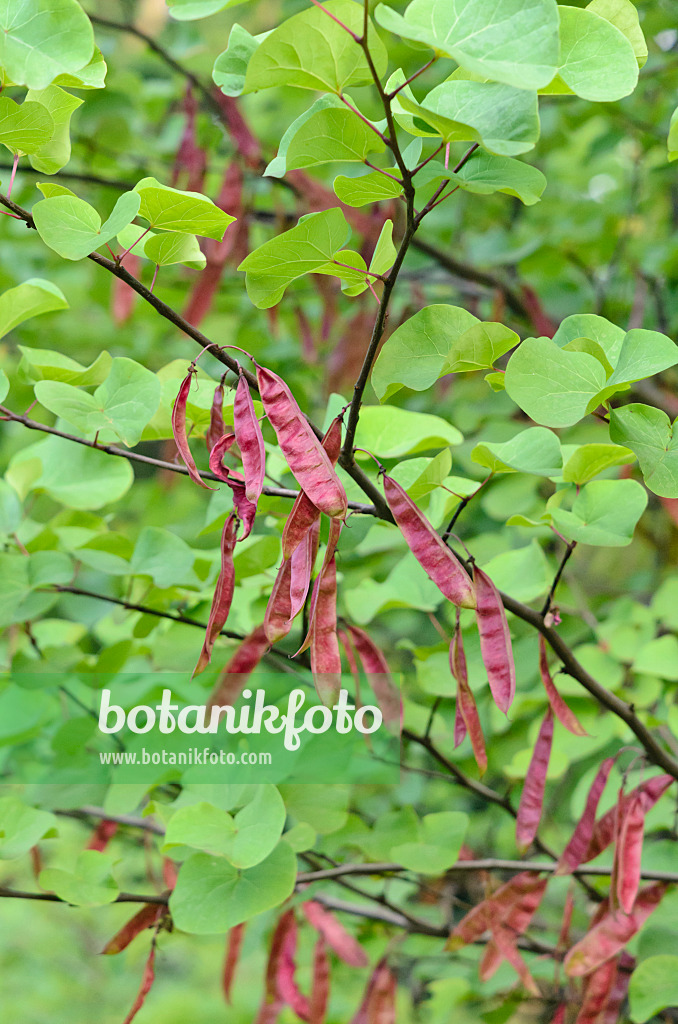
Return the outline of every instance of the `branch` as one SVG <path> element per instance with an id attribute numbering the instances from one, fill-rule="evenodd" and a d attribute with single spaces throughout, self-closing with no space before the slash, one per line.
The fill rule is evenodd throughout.
<path id="1" fill-rule="evenodd" d="M 67 901 L 53 893 L 43 892 L 39 893 L 16 890 L 6 887 L 0 887 L 0 898 L 6 898 L 63 903 L 69 905 Z M 169 901 L 169 895 L 148 894 L 144 895 L 122 892 L 112 903 L 144 903 L 167 906 Z"/>
<path id="2" fill-rule="evenodd" d="M 541 612 L 543 618 L 549 613 L 554 599 L 555 593 L 562 576 L 564 570 L 577 544 L 577 541 L 572 541 L 567 544 L 566 550 L 562 558 Z"/>

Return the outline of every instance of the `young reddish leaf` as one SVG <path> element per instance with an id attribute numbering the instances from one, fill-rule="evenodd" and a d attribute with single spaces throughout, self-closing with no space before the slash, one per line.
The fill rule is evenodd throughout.
<path id="1" fill-rule="evenodd" d="M 346 494 L 327 453 L 300 409 L 289 388 L 281 378 L 270 370 L 257 365 L 256 369 L 261 399 L 268 418 L 275 432 L 279 445 L 292 472 L 302 489 L 317 508 L 332 518 L 344 519 L 347 512 L 347 501 Z"/>
<path id="2" fill-rule="evenodd" d="M 209 712 L 213 706 L 222 707 L 235 704 L 245 686 L 250 675 L 256 669 L 270 645 L 265 633 L 263 625 L 259 625 L 243 640 L 222 672 L 212 693 L 209 698 L 206 706 Z"/>
<path id="3" fill-rule="evenodd" d="M 615 835 L 615 825 L 617 814 L 616 804 L 597 821 L 588 847 L 583 862 L 588 862 L 596 857 L 614 841 Z M 672 776 L 666 774 L 654 777 L 641 784 L 624 797 L 624 802 L 628 803 L 636 795 L 640 796 L 644 813 L 650 810 L 674 781 Z"/>
<path id="4" fill-rule="evenodd" d="M 145 965 L 140 988 L 134 1003 L 123 1024 L 130 1024 L 142 1007 L 155 979 L 155 960 L 157 933 L 153 937 L 151 943 L 151 947 L 147 961 Z"/>
<path id="5" fill-rule="evenodd" d="M 247 499 L 256 505 L 262 491 L 265 472 L 265 452 L 263 436 L 256 414 L 247 380 L 241 369 L 234 401 L 234 429 L 235 437 L 241 453 L 245 480 L 245 491 Z"/>
<path id="6" fill-rule="evenodd" d="M 384 492 L 391 511 L 410 549 L 427 574 L 448 600 L 461 607 L 476 608 L 476 598 L 473 583 L 462 565 L 404 489 L 391 477 L 384 475 Z"/>
<path id="7" fill-rule="evenodd" d="M 617 973 L 618 967 L 616 959 L 610 959 L 602 964 L 585 979 L 582 1003 L 575 1024 L 598 1024 L 601 1015 L 605 1010 L 613 988 Z"/>
<path id="8" fill-rule="evenodd" d="M 383 717 L 383 721 L 387 728 L 400 728 L 402 724 L 402 703 L 400 694 L 393 682 L 389 667 L 383 654 L 364 630 L 354 626 L 349 626 L 349 632 L 369 684 L 374 694 Z"/>
<path id="9" fill-rule="evenodd" d="M 609 910 L 582 939 L 571 948 L 564 961 L 566 973 L 571 976 L 584 976 L 589 974 L 612 957 L 616 956 L 638 931 L 658 905 L 667 889 L 664 883 L 657 882 L 639 891 L 631 914 Z"/>
<path id="10" fill-rule="evenodd" d="M 558 862 L 556 873 L 560 875 L 572 873 L 584 861 L 594 832 L 597 808 L 610 773 L 615 761 L 615 757 L 609 757 L 603 761 L 595 777 L 588 794 L 584 811 L 566 848 L 563 852 Z"/>
<path id="11" fill-rule="evenodd" d="M 284 560 L 279 569 L 267 605 L 264 622 L 264 628 L 270 643 L 274 643 L 286 636 L 290 631 L 294 618 L 303 608 L 310 585 L 310 580 L 317 552 L 320 522 L 316 520 L 301 543 L 296 547 L 290 559 Z"/>
<path id="12" fill-rule="evenodd" d="M 172 419 L 172 429 L 175 442 L 180 455 L 188 470 L 189 475 L 194 482 L 205 489 L 215 490 L 204 482 L 199 474 L 188 443 L 186 428 L 186 407 L 194 370 L 190 369 L 187 375 L 182 382 L 173 406 Z"/>
<path id="13" fill-rule="evenodd" d="M 117 822 L 104 819 L 102 819 L 96 827 L 85 849 L 103 852 L 110 841 L 116 833 L 119 827 Z"/>
<path id="14" fill-rule="evenodd" d="M 641 875 L 641 860 L 644 831 L 645 813 L 641 793 L 635 793 L 624 808 L 617 843 L 616 864 L 616 891 L 620 906 L 627 913 L 631 913 L 639 887 Z"/>
<path id="15" fill-rule="evenodd" d="M 337 632 L 337 613 L 336 606 L 337 590 L 336 557 L 334 553 L 329 563 L 320 574 L 310 647 L 311 667 L 317 692 L 322 702 L 330 707 L 335 703 L 338 697 L 341 684 L 341 660 Z"/>
<path id="16" fill-rule="evenodd" d="M 311 500 L 306 493 L 302 490 L 295 501 L 284 527 L 282 537 L 283 559 L 288 560 L 300 542 L 320 516 L 320 510 Z M 335 417 L 323 438 L 321 443 L 332 465 L 336 466 L 341 450 L 342 428 L 341 417 Z"/>
<path id="17" fill-rule="evenodd" d="M 247 498 L 245 482 L 241 474 L 223 465 L 223 458 L 235 441 L 235 434 L 224 434 L 215 444 L 210 452 L 209 463 L 211 471 L 232 489 L 235 509 L 244 527 L 240 540 L 244 540 L 250 534 L 256 513 L 256 505 Z"/>
<path id="18" fill-rule="evenodd" d="M 166 913 L 166 909 L 163 905 L 151 904 L 146 904 L 131 918 L 126 922 L 106 945 L 101 954 L 110 955 L 117 954 L 123 950 L 143 931 L 157 924 L 159 918 Z"/>
<path id="19" fill-rule="evenodd" d="M 222 979 L 222 987 L 225 999 L 227 1003 L 231 1004 L 231 991 L 238 963 L 240 958 L 240 954 L 246 923 L 245 922 L 230 928 L 227 938 L 226 951 Z"/>
<path id="20" fill-rule="evenodd" d="M 282 943 L 278 965 L 277 982 L 277 988 L 280 998 L 291 1007 L 297 1016 L 304 1021 L 308 1021 L 310 1014 L 309 1002 L 305 995 L 300 991 L 296 982 L 296 966 L 294 958 L 296 950 L 297 936 L 297 929 L 296 920 L 292 911 L 292 918 L 286 930 Z"/>
<path id="21" fill-rule="evenodd" d="M 445 948 L 453 951 L 477 940 L 487 931 L 501 923 L 506 925 L 516 935 L 521 935 L 527 928 L 542 899 L 548 880 L 537 873 L 528 871 L 520 873 L 500 887 L 489 897 L 471 909 L 453 930 Z"/>
<path id="22" fill-rule="evenodd" d="M 214 644 L 228 617 L 233 597 L 235 584 L 235 576 L 233 560 L 233 554 L 236 540 L 238 518 L 232 513 L 227 519 L 222 530 L 221 545 L 221 565 L 208 622 L 204 644 L 193 675 L 199 674 L 209 664 Z"/>
<path id="23" fill-rule="evenodd" d="M 462 741 L 466 733 L 469 734 L 474 755 L 480 774 L 484 774 L 487 768 L 487 757 L 484 738 L 475 700 L 468 681 L 467 666 L 461 630 L 458 617 L 454 636 L 450 648 L 450 668 L 457 682 L 457 694 L 455 718 L 455 748 Z M 458 725 L 459 720 L 463 726 L 463 731 Z"/>
<path id="24" fill-rule="evenodd" d="M 330 982 L 330 966 L 324 938 L 320 933 L 314 948 L 312 989 L 309 1006 L 309 1024 L 324 1024 L 329 1000 Z"/>
<path id="25" fill-rule="evenodd" d="M 549 672 L 546 643 L 544 638 L 540 633 L 539 640 L 539 665 L 541 678 L 552 710 L 555 716 L 566 729 L 575 735 L 583 736 L 587 735 L 586 731 L 560 695 Z"/>
<path id="26" fill-rule="evenodd" d="M 476 616 L 480 637 L 481 656 L 486 670 L 491 691 L 495 702 L 501 711 L 507 713 L 515 695 L 515 668 L 509 630 L 505 612 L 499 593 L 490 578 L 478 567 L 474 565 L 474 577 L 477 604 Z"/>
<path id="27" fill-rule="evenodd" d="M 554 723 L 553 713 L 549 705 L 542 722 L 525 780 L 516 819 L 516 841 L 519 849 L 524 852 L 534 840 L 541 818 L 546 779 L 552 746 Z"/>
<path id="28" fill-rule="evenodd" d="M 395 1011 L 395 1000 L 397 983 L 395 976 L 390 969 L 384 958 L 378 963 L 368 981 L 362 1002 L 356 1014 L 352 1019 L 351 1024 L 395 1024 L 396 1020 Z"/>
<path id="29" fill-rule="evenodd" d="M 312 900 L 302 903 L 302 910 L 307 920 L 325 940 L 332 950 L 346 963 L 352 966 L 361 967 L 367 966 L 368 960 L 366 953 L 359 944 L 345 929 L 338 919 L 328 910 L 318 902 Z"/>
<path id="30" fill-rule="evenodd" d="M 220 382 L 215 388 L 212 405 L 210 411 L 210 422 L 205 437 L 208 453 L 212 453 L 212 450 L 217 443 L 226 433 L 224 424 L 223 413 L 223 409 L 224 391 L 223 386 Z"/>

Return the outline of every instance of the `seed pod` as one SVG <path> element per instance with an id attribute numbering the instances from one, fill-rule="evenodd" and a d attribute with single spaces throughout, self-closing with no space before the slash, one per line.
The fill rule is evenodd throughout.
<path id="1" fill-rule="evenodd" d="M 156 935 L 154 935 L 152 940 L 151 947 L 148 958 L 145 965 L 140 988 L 134 1003 L 123 1024 L 130 1024 L 144 1004 L 146 997 L 152 986 L 155 978 L 155 972 L 154 968 L 156 947 Z"/>
<path id="2" fill-rule="evenodd" d="M 107 819 L 102 819 L 96 827 L 85 849 L 102 852 L 106 849 L 110 841 L 114 836 L 118 830 L 118 823 Z"/>
<path id="3" fill-rule="evenodd" d="M 382 958 L 376 966 L 368 981 L 362 1002 L 356 1014 L 352 1019 L 351 1024 L 395 1024 L 395 1000 L 397 983 L 394 975 L 388 966 L 386 959 Z"/>
<path id="4" fill-rule="evenodd" d="M 477 599 L 476 618 L 480 636 L 481 656 L 487 672 L 489 685 L 495 702 L 501 711 L 507 713 L 515 694 L 515 668 L 509 630 L 505 612 L 499 593 L 490 578 L 478 567 L 474 565 L 474 578 Z"/>
<path id="5" fill-rule="evenodd" d="M 519 850 L 524 853 L 535 838 L 541 817 L 546 780 L 552 745 L 554 722 L 553 713 L 550 705 L 542 722 L 525 780 L 516 819 L 516 840 Z"/>
<path id="6" fill-rule="evenodd" d="M 584 811 L 566 848 L 559 859 L 556 874 L 568 874 L 575 870 L 585 860 L 594 830 L 598 804 L 616 758 L 610 757 L 603 761 L 595 777 L 588 795 Z"/>
<path id="7" fill-rule="evenodd" d="M 571 948 L 564 961 L 565 971 L 570 976 L 585 976 L 619 953 L 642 926 L 661 901 L 667 887 L 665 883 L 656 882 L 639 891 L 631 913 L 627 915 L 608 911 L 602 919 L 577 943 Z"/>
<path id="8" fill-rule="evenodd" d="M 337 633 L 337 613 L 336 606 L 337 590 L 336 557 L 333 553 L 329 565 L 320 573 L 316 605 L 310 645 L 311 667 L 317 692 L 320 699 L 326 706 L 332 707 L 338 697 L 341 685 L 341 661 Z"/>
<path id="9" fill-rule="evenodd" d="M 611 959 L 601 965 L 586 978 L 582 1002 L 575 1024 L 598 1024 L 601 1015 L 605 1010 L 614 985 L 618 969 L 617 960 Z"/>
<path id="10" fill-rule="evenodd" d="M 210 452 L 219 439 L 226 433 L 223 416 L 223 409 L 224 391 L 223 386 L 220 382 L 215 389 L 210 414 L 210 422 L 205 437 L 208 452 Z"/>
<path id="11" fill-rule="evenodd" d="M 511 965 L 519 976 L 526 991 L 539 998 L 541 993 L 517 947 L 515 933 L 503 924 L 499 924 L 492 929 L 493 940 L 501 957 Z"/>
<path id="12" fill-rule="evenodd" d="M 455 747 L 459 745 L 468 731 L 474 755 L 480 774 L 484 774 L 487 768 L 487 757 L 484 738 L 475 700 L 468 681 L 467 666 L 461 630 L 458 617 L 455 634 L 450 647 L 450 668 L 457 682 L 457 694 L 455 718 Z M 463 726 L 463 731 L 457 724 L 460 719 Z"/>
<path id="13" fill-rule="evenodd" d="M 234 401 L 234 433 L 241 453 L 246 484 L 246 496 L 249 501 L 256 505 L 262 491 L 265 472 L 265 450 L 262 432 L 254 407 L 248 383 L 241 369 Z"/>
<path id="14" fill-rule="evenodd" d="M 367 955 L 360 945 L 346 930 L 339 920 L 321 904 L 313 900 L 302 903 L 302 910 L 307 920 L 324 939 L 333 951 L 347 964 L 357 967 L 365 967 L 368 963 Z"/>
<path id="15" fill-rule="evenodd" d="M 277 981 L 277 990 L 281 999 L 290 1006 L 295 1013 L 301 1020 L 308 1021 L 310 1013 L 309 1000 L 300 990 L 296 982 L 296 966 L 294 958 L 296 950 L 297 938 L 297 929 L 296 920 L 292 911 L 292 918 L 283 938 L 278 966 Z"/>
<path id="16" fill-rule="evenodd" d="M 539 873 L 526 871 L 521 873 L 500 887 L 489 897 L 471 909 L 456 926 L 450 935 L 445 948 L 452 951 L 474 942 L 482 936 L 485 931 L 500 923 L 506 924 L 517 935 L 521 935 L 527 928 L 542 899 L 548 879 L 540 877 Z"/>
<path id="17" fill-rule="evenodd" d="M 179 453 L 188 470 L 189 475 L 194 482 L 205 489 L 215 490 L 207 484 L 201 478 L 189 447 L 186 430 L 186 407 L 194 370 L 192 368 L 182 382 L 173 406 L 172 417 L 172 427 L 174 439 Z"/>
<path id="18" fill-rule="evenodd" d="M 231 1004 L 231 992 L 236 970 L 240 957 L 240 952 L 246 925 L 244 922 L 231 928 L 228 933 L 224 966 L 222 977 L 222 988 L 226 1002 Z"/>
<path id="19" fill-rule="evenodd" d="M 193 674 L 195 676 L 204 670 L 210 662 L 213 647 L 216 639 L 226 623 L 234 594 L 235 578 L 233 559 L 238 519 L 232 513 L 226 520 L 222 533 L 221 544 L 221 566 L 216 586 L 202 650 Z"/>
<path id="20" fill-rule="evenodd" d="M 548 668 L 548 661 L 546 643 L 544 637 L 539 635 L 539 662 L 540 674 L 552 710 L 555 716 L 566 729 L 575 735 L 584 736 L 588 734 L 561 696 L 556 688 Z"/>
<path id="21" fill-rule="evenodd" d="M 328 571 L 329 565 L 334 556 L 343 525 L 343 521 L 332 519 L 330 523 L 328 540 L 321 569 L 315 581 L 311 597 L 308 616 L 309 620 L 307 635 L 302 644 L 294 656 L 298 655 L 311 646 L 316 614 L 317 603 L 324 574 Z"/>
<path id="22" fill-rule="evenodd" d="M 103 955 L 113 955 L 122 951 L 143 931 L 155 925 L 166 912 L 166 908 L 162 905 L 152 904 L 145 904 L 135 915 L 126 922 L 106 945 L 102 951 Z"/>
<path id="23" fill-rule="evenodd" d="M 617 810 L 616 806 L 603 815 L 595 824 L 591 840 L 583 862 L 588 862 L 596 857 L 614 841 Z M 653 807 L 663 794 L 674 781 L 673 777 L 665 774 L 653 777 L 640 785 L 624 797 L 625 802 L 630 801 L 633 796 L 637 794 L 641 797 L 643 810 L 645 814 Z"/>
<path id="24" fill-rule="evenodd" d="M 473 583 L 462 565 L 404 489 L 391 477 L 384 475 L 384 492 L 391 511 L 412 553 L 446 598 L 459 607 L 476 608 L 476 597 Z"/>
<path id="25" fill-rule="evenodd" d="M 224 707 L 235 703 L 246 684 L 249 677 L 258 665 L 269 647 L 269 643 L 264 631 L 263 625 L 259 625 L 243 640 L 221 674 L 206 706 L 209 712 L 213 706 Z"/>
<path id="26" fill-rule="evenodd" d="M 630 799 L 623 812 L 617 843 L 616 865 L 617 863 L 616 880 L 617 897 L 622 910 L 627 914 L 631 913 L 639 887 L 641 874 L 641 860 L 644 831 L 645 814 L 641 794 L 637 793 Z"/>
<path id="27" fill-rule="evenodd" d="M 552 1022 L 552 1024 L 565 1024 L 566 1015 L 567 1009 L 567 1003 L 560 1003 L 555 1012 Z"/>
<path id="28" fill-rule="evenodd" d="M 302 489 L 321 512 L 333 518 L 344 519 L 347 513 L 347 500 L 345 491 L 325 450 L 320 443 L 285 382 L 272 371 L 257 365 L 256 369 L 261 399 L 268 418 L 275 432 L 279 445 L 292 472 Z"/>
<path id="29" fill-rule="evenodd" d="M 283 914 L 278 921 L 272 936 L 265 976 L 265 989 L 263 999 L 256 1019 L 255 1024 L 275 1024 L 283 1005 L 283 1001 L 278 989 L 278 977 L 283 948 L 288 931 L 296 926 L 295 922 L 294 911 L 290 909 Z"/>
<path id="30" fill-rule="evenodd" d="M 311 500 L 306 493 L 302 490 L 295 501 L 284 527 L 282 536 L 283 558 L 287 560 L 314 523 L 318 521 L 320 516 L 320 510 Z M 321 443 L 332 465 L 336 466 L 341 450 L 342 421 L 340 417 L 335 417 L 323 438 Z"/>
<path id="31" fill-rule="evenodd" d="M 270 643 L 275 643 L 287 635 L 296 616 L 303 608 L 309 588 L 311 575 L 317 552 L 319 528 L 319 519 L 307 532 L 305 539 L 296 548 L 290 559 L 282 562 L 267 604 L 264 622 L 264 629 Z"/>
<path id="32" fill-rule="evenodd" d="M 235 434 L 223 434 L 210 451 L 209 463 L 211 471 L 232 489 L 235 508 L 244 528 L 240 540 L 244 540 L 250 534 L 256 513 L 256 505 L 247 499 L 245 482 L 242 474 L 223 465 L 223 458 L 235 441 Z"/>
<path id="33" fill-rule="evenodd" d="M 363 670 L 376 699 L 386 727 L 393 729 L 402 728 L 402 703 L 400 694 L 393 681 L 388 664 L 383 654 L 364 630 L 354 626 L 349 626 L 349 632 Z"/>
<path id="34" fill-rule="evenodd" d="M 314 948 L 312 987 L 309 1008 L 309 1024 L 324 1024 L 329 1000 L 330 980 L 330 966 L 324 939 L 319 935 Z"/>
<path id="35" fill-rule="evenodd" d="M 603 1012 L 594 1024 L 616 1024 L 620 1019 L 622 1007 L 627 997 L 631 975 L 636 965 L 636 959 L 623 950 L 618 959 L 617 968 L 614 981 L 609 993 L 607 1003 Z"/>

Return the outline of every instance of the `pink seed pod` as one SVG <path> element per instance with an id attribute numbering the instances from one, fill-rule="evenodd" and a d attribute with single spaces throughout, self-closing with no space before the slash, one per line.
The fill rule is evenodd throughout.
<path id="1" fill-rule="evenodd" d="M 501 886 L 489 897 L 471 909 L 453 930 L 446 945 L 446 949 L 453 951 L 477 940 L 494 925 L 501 923 L 509 927 L 514 934 L 521 935 L 527 928 L 543 897 L 548 879 L 542 877 L 536 872 L 527 871 L 519 874 Z"/>
<path id="2" fill-rule="evenodd" d="M 474 579 L 477 599 L 476 616 L 480 636 L 481 656 L 487 672 L 489 684 L 495 703 L 506 714 L 514 698 L 516 681 L 515 668 L 507 619 L 499 593 L 490 578 L 478 567 L 474 565 Z"/>
<path id="3" fill-rule="evenodd" d="M 212 652 L 216 639 L 226 623 L 233 598 L 235 583 L 235 575 L 233 557 L 238 519 L 232 513 L 226 520 L 222 533 L 221 544 L 221 566 L 216 586 L 202 650 L 193 674 L 195 676 L 204 670 L 210 662 Z"/>
<path id="4" fill-rule="evenodd" d="M 134 1003 L 123 1024 L 130 1024 L 135 1018 L 142 1007 L 155 979 L 155 959 L 156 945 L 154 936 L 148 958 L 145 965 L 140 988 Z"/>
<path id="5" fill-rule="evenodd" d="M 612 768 L 615 762 L 615 758 L 611 757 L 603 761 L 595 777 L 588 795 L 584 811 L 566 848 L 560 858 L 557 865 L 556 874 L 568 874 L 575 870 L 585 861 L 594 831 L 598 805 Z"/>
<path id="6" fill-rule="evenodd" d="M 351 1020 L 351 1024 L 396 1024 L 396 1009 L 395 1002 L 397 983 L 395 976 L 388 966 L 386 959 L 382 958 L 376 966 L 367 984 L 363 999 L 357 1013 Z"/>
<path id="7" fill-rule="evenodd" d="M 306 493 L 302 490 L 296 499 L 284 527 L 282 536 L 283 556 L 285 560 L 289 559 L 298 545 L 314 523 L 318 521 L 320 516 L 320 510 L 311 500 Z M 332 465 L 336 465 L 341 451 L 342 429 L 342 422 L 340 417 L 336 417 L 332 422 L 321 442 Z"/>
<path id="8" fill-rule="evenodd" d="M 337 611 L 336 606 L 337 590 L 336 557 L 334 553 L 329 563 L 320 574 L 310 648 L 311 668 L 317 692 L 320 699 L 326 706 L 332 707 L 338 698 L 341 685 L 341 659 L 337 631 Z"/>
<path id="9" fill-rule="evenodd" d="M 330 563 L 334 557 L 343 526 L 343 520 L 331 520 L 327 544 L 321 569 L 315 581 L 311 597 L 308 615 L 308 631 L 303 643 L 294 656 L 298 655 L 311 646 L 316 614 L 318 598 L 323 581 L 323 576 L 328 570 Z"/>
<path id="10" fill-rule="evenodd" d="M 194 370 L 190 369 L 187 375 L 182 382 L 174 403 L 171 420 L 174 439 L 179 453 L 185 465 L 192 480 L 199 486 L 205 489 L 215 490 L 202 480 L 198 471 L 189 446 L 186 429 L 186 407 Z"/>
<path id="11" fill-rule="evenodd" d="M 264 622 L 264 628 L 270 643 L 275 643 L 286 636 L 290 631 L 294 618 L 303 608 L 310 585 L 310 581 L 317 552 L 320 521 L 316 520 L 307 533 L 304 539 L 295 549 L 290 559 L 283 562 L 279 569 L 267 605 Z"/>
<path id="12" fill-rule="evenodd" d="M 265 633 L 263 625 L 259 625 L 243 640 L 227 664 L 220 676 L 214 689 L 207 702 L 206 706 L 208 711 L 215 706 L 222 707 L 234 705 L 252 673 L 257 667 L 268 650 L 270 645 Z"/>
<path id="13" fill-rule="evenodd" d="M 226 433 L 223 416 L 223 410 L 224 390 L 221 383 L 216 386 L 210 411 L 210 422 L 206 432 L 205 438 L 208 454 L 220 438 Z"/>
<path id="14" fill-rule="evenodd" d="M 309 1008 L 309 1024 L 324 1024 L 329 1000 L 330 984 L 330 964 L 323 935 L 319 935 L 314 948 L 312 987 Z"/>
<path id="15" fill-rule="evenodd" d="M 388 475 L 383 475 L 384 492 L 391 511 L 412 553 L 446 598 L 459 607 L 476 608 L 474 585 L 463 566 L 454 554 L 447 546 L 428 520 L 402 487 Z"/>
<path id="16" fill-rule="evenodd" d="M 516 822 L 516 839 L 519 850 L 524 853 L 535 838 L 541 818 L 546 780 L 552 745 L 554 724 L 553 712 L 549 706 L 541 725 L 522 791 Z"/>
<path id="17" fill-rule="evenodd" d="M 607 1006 L 614 985 L 618 970 L 618 965 L 616 959 L 610 959 L 602 964 L 585 979 L 582 1003 L 575 1024 L 599 1024 L 600 1019 Z"/>
<path id="18" fill-rule="evenodd" d="M 540 674 L 552 710 L 555 716 L 564 727 L 574 735 L 583 736 L 587 735 L 586 731 L 558 692 L 549 671 L 546 643 L 544 637 L 539 635 L 539 662 Z"/>
<path id="19" fill-rule="evenodd" d="M 275 432 L 279 445 L 292 472 L 302 489 L 317 508 L 332 518 L 345 519 L 348 509 L 346 494 L 327 453 L 313 431 L 285 382 L 273 372 L 258 365 L 256 369 L 261 399 L 268 418 Z"/>
<path id="20" fill-rule="evenodd" d="M 245 480 L 245 491 L 247 499 L 256 505 L 263 488 L 265 472 L 265 450 L 262 432 L 255 410 L 248 383 L 241 370 L 234 400 L 234 429 L 235 437 L 241 453 Z"/>
<path id="21" fill-rule="evenodd" d="M 296 928 L 294 910 L 290 909 L 282 914 L 278 921 L 272 936 L 265 976 L 265 989 L 263 999 L 254 1024 L 275 1024 L 284 1003 L 278 989 L 278 979 L 285 940 L 289 931 Z"/>
<path id="22" fill-rule="evenodd" d="M 355 938 L 347 932 L 342 923 L 328 910 L 321 904 L 312 900 L 303 903 L 301 908 L 306 918 L 311 925 L 324 939 L 335 954 L 347 964 L 357 967 L 365 967 L 368 963 L 367 955 Z"/>
<path id="23" fill-rule="evenodd" d="M 240 957 L 241 948 L 245 930 L 246 923 L 241 923 L 231 928 L 228 932 L 224 965 L 222 976 L 222 990 L 224 994 L 225 1001 L 230 1005 L 232 987 Z"/>
<path id="24" fill-rule="evenodd" d="M 571 948 L 564 961 L 565 971 L 571 977 L 588 975 L 608 960 L 617 955 L 639 930 L 659 904 L 667 888 L 665 883 L 656 882 L 639 891 L 631 914 L 609 910 L 588 932 L 582 939 Z"/>
<path id="25" fill-rule="evenodd" d="M 383 654 L 365 631 L 356 626 L 349 626 L 349 633 L 364 672 L 376 699 L 386 727 L 393 729 L 402 728 L 402 703 L 400 693 L 393 682 L 389 667 Z"/>
<path id="26" fill-rule="evenodd" d="M 223 458 L 233 445 L 235 441 L 235 434 L 223 434 L 211 449 L 209 460 L 210 469 L 216 476 L 230 487 L 233 493 L 234 506 L 244 528 L 239 540 L 243 540 L 250 534 L 256 513 L 256 505 L 247 498 L 245 481 L 242 474 L 223 465 Z"/>
<path id="27" fill-rule="evenodd" d="M 153 904 L 146 904 L 126 922 L 106 945 L 102 951 L 103 955 L 113 955 L 122 951 L 143 931 L 155 925 L 165 912 L 165 908 L 161 905 Z"/>
<path id="28" fill-rule="evenodd" d="M 615 835 L 615 824 L 617 813 L 616 805 L 603 815 L 595 824 L 591 840 L 583 862 L 588 862 L 596 857 L 614 841 Z M 631 800 L 634 795 L 638 794 L 641 798 L 643 810 L 646 814 L 656 803 L 675 780 L 669 775 L 665 774 L 651 778 L 634 789 L 623 798 L 625 803 Z"/>
<path id="29" fill-rule="evenodd" d="M 290 1006 L 296 1015 L 303 1021 L 308 1021 L 310 1013 L 309 1000 L 300 990 L 296 981 L 296 969 L 295 956 L 297 941 L 297 927 L 295 918 L 293 913 L 289 927 L 285 931 L 280 951 L 277 978 L 277 991 L 283 1002 Z"/>
<path id="30" fill-rule="evenodd" d="M 641 875 L 641 861 L 644 833 L 645 813 L 641 793 L 635 793 L 624 808 L 617 842 L 616 869 L 617 896 L 621 908 L 627 915 L 631 913 L 638 892 Z"/>
<path id="31" fill-rule="evenodd" d="M 459 745 L 468 731 L 474 755 L 480 774 L 484 774 L 487 768 L 487 757 L 484 738 L 475 700 L 473 693 L 468 682 L 467 666 L 461 629 L 458 621 L 450 648 L 450 668 L 457 682 L 457 694 L 455 718 L 455 747 Z M 463 729 L 458 724 L 460 718 Z"/>
<path id="32" fill-rule="evenodd" d="M 527 992 L 538 998 L 542 995 L 517 947 L 515 933 L 504 924 L 498 924 L 492 928 L 492 938 L 501 956 L 514 968 Z"/>

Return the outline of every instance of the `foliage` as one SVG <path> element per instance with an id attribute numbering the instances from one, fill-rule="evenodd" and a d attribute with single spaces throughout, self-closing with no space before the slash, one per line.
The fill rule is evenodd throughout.
<path id="1" fill-rule="evenodd" d="M 643 1022 L 676 1005 L 676 752 L 678 475 L 675 265 L 676 33 L 665 4 L 609 0 L 558 7 L 554 0 L 414 0 L 408 5 L 337 0 L 236 5 L 230 0 L 95 3 L 87 14 L 76 0 L 0 0 L 3 255 L 0 265 L 0 457 L 0 612 L 1 896 L 4 915 L 2 954 L 9 1012 L 28 1021 L 77 1019 L 173 1021 L 218 1019 L 222 986 L 233 1021 L 390 1022 L 500 1021 Z M 131 706 L 156 702 L 159 673 L 175 673 L 209 705 L 235 703 L 259 662 L 278 669 L 283 689 L 311 677 L 328 702 L 347 667 L 363 677 L 392 727 L 400 717 L 390 678 L 403 690 L 401 782 L 315 785 L 313 779 L 205 784 L 186 771 L 145 784 L 71 777 L 64 769 L 92 748 L 102 681 L 124 682 Z M 37 986 L 29 966 L 37 948 L 45 961 Z"/>

